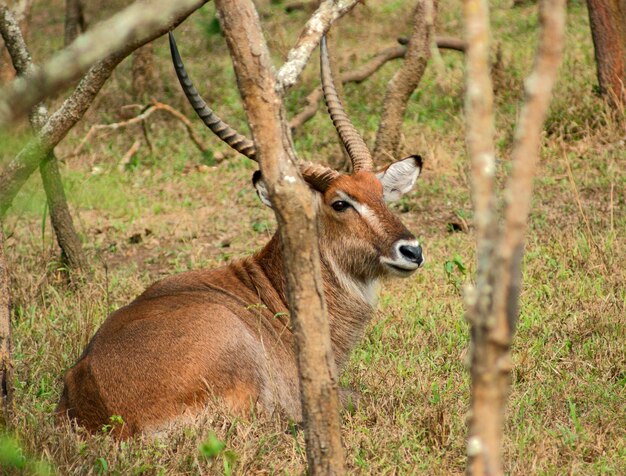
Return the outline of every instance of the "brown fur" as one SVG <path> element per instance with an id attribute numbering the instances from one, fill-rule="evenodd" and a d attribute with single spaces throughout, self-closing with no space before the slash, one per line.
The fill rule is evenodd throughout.
<path id="1" fill-rule="evenodd" d="M 112 415 L 122 416 L 124 423 L 120 436 L 158 429 L 188 413 L 199 412 L 213 396 L 221 399 L 230 410 L 244 413 L 257 406 L 268 411 L 279 409 L 295 419 L 302 418 L 293 335 L 289 327 L 280 241 L 276 234 L 259 254 L 217 269 L 189 272 L 163 280 L 153 285 L 131 303 L 110 315 L 92 339 L 77 363 L 65 376 L 65 386 L 56 414 L 67 417 L 93 432 L 107 424 Z M 411 235 L 383 202 L 381 184 L 373 174 L 361 172 L 352 176 L 341 176 L 320 196 L 319 207 L 321 259 L 333 349 L 338 367 L 342 369 L 374 311 L 373 304 L 358 290 L 386 274 L 379 261 L 398 239 L 411 239 Z M 330 207 L 339 189 L 373 210 L 381 226 L 375 229 L 354 210 L 338 213 Z M 344 277 L 337 275 L 337 265 Z"/>

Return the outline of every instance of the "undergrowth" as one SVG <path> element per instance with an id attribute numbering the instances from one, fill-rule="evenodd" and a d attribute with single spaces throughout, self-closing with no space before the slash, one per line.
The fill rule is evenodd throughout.
<path id="1" fill-rule="evenodd" d="M 180 124 L 157 114 L 148 122 L 149 147 L 139 126 L 94 136 L 80 156 L 71 155 L 92 124 L 121 121 L 130 102 L 128 61 L 122 64 L 99 98 L 97 104 L 58 149 L 71 208 L 95 274 L 84 286 L 69 287 L 58 274 L 58 252 L 47 218 L 43 188 L 36 174 L 24 187 L 5 222 L 12 291 L 15 392 L 12 434 L 0 440 L 0 464 L 8 474 L 198 474 L 301 473 L 305 470 L 304 437 L 293 421 L 256 416 L 241 420 L 213 408 L 197 422 L 156 438 L 139 438 L 119 443 L 109 434 L 115 420 L 94 437 L 54 425 L 52 414 L 60 395 L 62 374 L 72 365 L 107 314 L 131 300 L 154 280 L 190 269 L 218 266 L 258 250 L 274 232 L 275 218 L 258 201 L 250 184 L 254 164 L 233 155 L 196 122 L 196 129 L 214 155 L 228 155 L 218 166 L 197 152 Z M 570 1 L 566 53 L 546 126 L 526 249 L 519 324 L 513 347 L 514 366 L 505 433 L 504 460 L 509 474 L 626 474 L 626 343 L 624 325 L 626 310 L 626 144 L 624 116 L 610 111 L 594 93 L 595 75 L 592 45 L 584 2 Z M 419 236 L 428 264 L 413 278 L 385 283 L 379 305 L 380 311 L 353 356 L 341 382 L 361 391 L 360 405 L 342 414 L 344 444 L 351 474 L 454 474 L 464 472 L 468 377 L 466 366 L 469 336 L 460 294 L 475 270 L 463 125 L 463 56 L 443 51 L 440 66 L 430 67 L 408 106 L 403 138 L 406 153 L 420 152 L 427 164 L 415 192 L 394 207 L 407 225 Z M 509 1 L 496 1 L 492 9 L 494 37 L 502 53 L 496 80 L 497 142 L 501 179 L 506 172 L 524 78 L 531 64 L 537 29 L 535 5 L 511 6 Z M 178 29 L 178 41 L 190 73 L 205 96 L 238 130 L 247 130 L 224 40 L 215 25 L 213 5 L 209 4 Z M 354 68 L 410 30 L 408 23 L 413 2 L 367 1 L 340 22 L 334 33 L 335 51 L 345 68 Z M 369 143 L 373 140 L 386 85 L 399 63 L 390 63 L 365 83 L 345 87 L 347 107 Z M 321 112 L 295 134 L 295 146 L 303 159 L 336 164 L 341 155 L 331 121 Z M 280 2 L 259 2 L 264 26 L 279 65 L 306 18 L 305 12 L 284 13 Z M 63 1 L 37 2 L 30 39 L 36 59 L 48 57 L 53 47 L 45 39 L 62 37 Z M 162 38 L 154 44 L 161 83 L 157 98 L 193 116 L 178 89 L 165 42 Z M 463 35 L 458 2 L 441 1 L 437 26 L 440 34 Z M 291 115 L 300 109 L 309 90 L 318 84 L 317 59 L 313 57 L 300 86 L 286 101 Z M 120 160 L 136 139 L 143 142 L 133 160 L 120 168 Z"/>

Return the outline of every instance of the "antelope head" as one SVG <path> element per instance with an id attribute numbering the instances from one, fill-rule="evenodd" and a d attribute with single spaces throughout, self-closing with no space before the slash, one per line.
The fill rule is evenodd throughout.
<path id="1" fill-rule="evenodd" d="M 424 263 L 421 247 L 414 236 L 390 210 L 387 203 L 398 199 L 412 188 L 420 174 L 422 163 L 421 156 L 414 155 L 395 162 L 381 170 L 375 171 L 371 153 L 348 117 L 338 97 L 331 73 L 327 44 L 324 36 L 320 46 L 322 86 L 328 110 L 342 142 L 352 162 L 353 170 L 352 174 L 344 174 L 322 165 L 306 162 L 300 163 L 300 171 L 305 181 L 315 193 L 319 221 L 320 247 L 322 258 L 341 282 L 366 284 L 388 275 L 408 277 Z M 202 120 L 217 136 L 237 151 L 253 160 L 257 160 L 253 142 L 235 131 L 217 116 L 200 97 L 187 75 L 172 35 L 170 33 L 170 45 L 175 67 L 179 80 L 188 99 Z M 253 182 L 263 203 L 272 207 L 260 170 L 253 175 Z"/>

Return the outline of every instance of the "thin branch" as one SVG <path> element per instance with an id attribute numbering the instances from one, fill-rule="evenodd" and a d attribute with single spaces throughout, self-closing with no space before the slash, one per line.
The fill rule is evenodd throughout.
<path id="1" fill-rule="evenodd" d="M 465 53 L 466 49 L 466 42 L 462 39 L 454 37 L 438 36 L 434 38 L 436 44 L 439 49 L 447 49 Z M 402 45 L 406 45 L 409 43 L 409 39 L 405 37 L 399 37 L 398 42 Z"/>
<path id="2" fill-rule="evenodd" d="M 467 89 L 465 98 L 466 132 L 467 147 L 471 162 L 472 196 L 474 207 L 477 242 L 481 243 L 491 227 L 495 168 L 493 102 L 493 89 L 490 74 L 489 51 L 489 42 L 490 38 L 488 0 L 464 0 L 464 8 L 467 48 L 465 52 Z M 484 258 L 479 249 L 479 267 Z"/>
<path id="3" fill-rule="evenodd" d="M 132 51 L 145 42 L 141 40 L 153 31 L 170 25 L 182 15 L 187 15 L 205 3 L 206 0 L 154 0 L 136 2 L 110 18 L 100 23 L 79 37 L 70 45 L 58 53 L 41 67 L 24 78 L 18 78 L 0 92 L 0 128 L 24 115 L 45 98 L 65 87 L 82 75 L 94 64 L 130 47 Z"/>
<path id="4" fill-rule="evenodd" d="M 313 51 L 318 45 L 323 34 L 327 32 L 331 24 L 336 20 L 352 9 L 360 0 L 325 0 L 320 5 L 316 11 L 307 22 L 296 44 L 289 52 L 287 56 L 287 60 L 280 69 L 276 76 L 276 84 L 277 90 L 282 96 L 292 86 L 294 85 L 307 63 Z"/>
<path id="5" fill-rule="evenodd" d="M 142 143 L 138 140 L 136 140 L 129 149 L 124 155 L 118 165 L 118 171 L 123 172 L 126 166 L 129 164 L 133 157 L 139 149 Z"/>
<path id="6" fill-rule="evenodd" d="M 195 131 L 189 119 L 177 110 L 166 104 L 154 100 L 153 104 L 146 109 L 139 115 L 125 121 L 108 124 L 100 124 L 92 125 L 85 136 L 71 154 L 72 157 L 80 154 L 85 146 L 96 133 L 103 130 L 116 130 L 144 122 L 154 113 L 158 111 L 163 111 L 179 120 L 184 126 L 190 138 L 195 145 L 203 154 L 209 149 L 204 145 Z"/>
<path id="7" fill-rule="evenodd" d="M 507 324 L 499 327 L 496 337 L 509 338 L 514 329 L 517 317 L 517 307 L 512 308 L 510 303 L 517 300 L 521 284 L 521 261 L 523 254 L 524 239 L 530 211 L 533 182 L 540 156 L 542 133 L 553 89 L 561 61 L 564 42 L 566 0 L 542 0 L 539 6 L 540 36 L 533 69 L 525 81 L 525 99 L 516 128 L 512 154 L 512 170 L 507 184 L 505 196 L 505 228 L 499 251 L 502 269 L 515 273 L 510 277 L 511 288 L 501 295 L 495 294 L 494 305 L 497 311 L 499 306 L 507 315 Z"/>

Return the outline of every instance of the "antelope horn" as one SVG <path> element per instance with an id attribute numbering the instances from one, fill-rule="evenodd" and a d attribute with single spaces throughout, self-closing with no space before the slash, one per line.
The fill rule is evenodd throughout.
<path id="1" fill-rule="evenodd" d="M 328 167 L 310 162 L 301 162 L 299 165 L 300 171 L 305 181 L 311 185 L 315 189 L 321 192 L 325 192 L 331 182 L 340 176 L 340 173 Z"/>
<path id="2" fill-rule="evenodd" d="M 169 40 L 171 55 L 176 73 L 182 88 L 187 98 L 198 115 L 209 129 L 232 148 L 252 160 L 257 161 L 255 146 L 253 142 L 243 135 L 240 134 L 221 119 L 213 112 L 199 94 L 188 76 L 180 55 L 172 32 L 169 32 Z"/>
<path id="3" fill-rule="evenodd" d="M 352 162 L 354 173 L 361 170 L 370 171 L 373 169 L 373 160 L 370 151 L 362 138 L 348 117 L 342 105 L 337 93 L 332 76 L 326 38 L 324 34 L 321 39 L 320 48 L 320 55 L 322 88 L 329 113 L 342 142 L 345 147 Z"/>
<path id="4" fill-rule="evenodd" d="M 235 150 L 253 160 L 258 162 L 254 143 L 246 137 L 236 131 L 216 115 L 201 97 L 195 88 L 185 69 L 173 35 L 170 31 L 169 36 L 170 50 L 177 76 L 187 98 L 198 115 L 213 133 Z M 340 173 L 325 166 L 308 162 L 301 162 L 298 167 L 306 182 L 312 185 L 315 189 L 323 192 L 327 189 L 331 181 L 338 177 Z"/>

